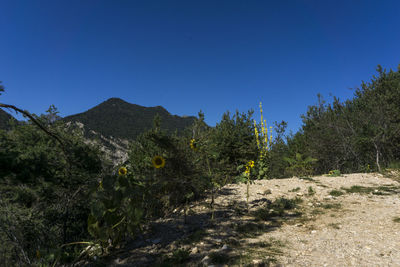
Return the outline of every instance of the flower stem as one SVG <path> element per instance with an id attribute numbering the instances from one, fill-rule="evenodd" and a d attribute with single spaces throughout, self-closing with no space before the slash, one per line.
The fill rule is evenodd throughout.
<path id="1" fill-rule="evenodd" d="M 212 176 L 212 174 L 208 157 L 206 157 L 207 166 L 208 168 L 209 174 L 211 181 L 211 187 L 212 185 L 211 192 L 211 199 L 212 197 L 210 205 L 211 211 L 211 220 L 214 220 L 214 182 Z"/>

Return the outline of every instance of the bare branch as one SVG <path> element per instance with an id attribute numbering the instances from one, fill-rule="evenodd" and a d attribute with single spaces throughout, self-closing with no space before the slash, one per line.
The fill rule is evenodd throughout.
<path id="1" fill-rule="evenodd" d="M 28 112 L 20 109 L 12 105 L 4 104 L 0 103 L 0 107 L 6 108 L 10 108 L 25 115 L 26 116 L 36 125 L 48 135 L 57 140 L 61 145 L 64 149 L 64 144 L 60 138 L 55 134 L 51 132 L 47 129 L 39 122 Z"/>

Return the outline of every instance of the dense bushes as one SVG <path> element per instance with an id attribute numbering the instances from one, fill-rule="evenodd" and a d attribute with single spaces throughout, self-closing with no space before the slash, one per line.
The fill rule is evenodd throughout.
<path id="1" fill-rule="evenodd" d="M 85 145 L 82 138 L 76 135 L 66 135 L 62 129 L 62 125 L 54 124 L 50 127 L 52 131 L 58 133 L 68 145 L 65 152 L 69 155 L 66 159 L 63 151 L 57 142 L 31 123 L 19 126 L 15 126 L 10 132 L 0 131 L 0 242 L 8 246 L 1 246 L 0 257 L 0 265 L 8 266 L 12 263 L 19 262 L 23 265 L 32 264 L 33 259 L 48 257 L 54 257 L 62 252 L 56 249 L 62 244 L 87 238 L 87 217 L 89 210 L 87 199 L 89 195 L 88 189 L 91 183 L 98 178 L 102 170 L 102 163 L 99 150 Z M 64 250 L 63 257 L 68 256 L 71 251 Z M 39 119 L 44 125 L 48 124 L 43 118 Z"/>
<path id="2" fill-rule="evenodd" d="M 202 193 L 207 186 L 207 179 L 206 174 L 202 173 L 195 164 L 194 157 L 189 145 L 191 139 L 187 138 L 180 138 L 176 136 L 168 136 L 164 132 L 153 130 L 143 134 L 134 142 L 132 143 L 128 162 L 128 176 L 137 181 L 143 185 L 143 207 L 146 212 L 146 217 L 160 216 L 174 208 L 178 205 L 183 203 L 187 200 Z M 159 168 L 155 168 L 153 161 L 157 155 L 164 161 L 166 165 Z"/>
<path id="3" fill-rule="evenodd" d="M 221 122 L 217 123 L 216 127 L 212 129 L 211 128 L 208 137 L 209 146 L 214 148 L 215 154 L 215 161 L 219 164 L 219 168 L 215 171 L 221 176 L 224 177 L 226 176 L 230 178 L 226 182 L 232 182 L 233 178 L 243 172 L 245 168 L 237 170 L 240 165 L 245 165 L 250 160 L 256 160 L 258 156 L 258 151 L 255 137 L 254 136 L 254 128 L 252 118 L 253 111 L 249 111 L 247 114 L 237 112 L 231 117 L 228 111 L 223 115 Z"/>
<path id="4" fill-rule="evenodd" d="M 302 140 L 301 149 L 305 155 L 318 159 L 315 169 L 316 173 L 326 173 L 334 169 L 344 172 L 357 172 L 371 169 L 380 171 L 383 167 L 387 166 L 392 162 L 399 161 L 400 155 L 400 69 L 396 72 L 391 70 L 387 72 L 378 66 L 378 76 L 374 76 L 370 83 L 362 83 L 361 88 L 356 89 L 353 99 L 342 102 L 335 98 L 332 104 L 326 104 L 320 95 L 317 105 L 309 107 L 307 112 L 303 117 L 303 125 L 302 130 L 295 138 L 294 142 Z"/>

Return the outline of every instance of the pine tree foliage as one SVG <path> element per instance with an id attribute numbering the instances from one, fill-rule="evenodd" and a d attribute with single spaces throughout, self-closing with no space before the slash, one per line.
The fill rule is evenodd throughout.
<path id="1" fill-rule="evenodd" d="M 354 98 L 343 103 L 337 98 L 330 104 L 326 104 L 320 95 L 318 105 L 310 106 L 303 118 L 301 137 L 304 141 L 303 148 L 303 153 L 319 160 L 316 169 L 316 173 L 326 173 L 334 169 L 346 172 L 364 171 L 368 165 L 381 172 L 382 167 L 400 159 L 400 71 L 387 71 L 378 66 L 377 71 L 379 76 L 374 76 L 370 82 L 363 82 L 360 88 L 356 89 Z"/>

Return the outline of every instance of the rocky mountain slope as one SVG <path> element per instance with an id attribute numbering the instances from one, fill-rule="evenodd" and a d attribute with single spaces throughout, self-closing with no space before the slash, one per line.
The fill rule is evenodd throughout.
<path id="1" fill-rule="evenodd" d="M 195 117 L 191 116 L 183 116 L 171 115 L 167 110 L 160 106 L 152 107 L 145 107 L 138 105 L 129 103 L 119 98 L 111 98 L 106 101 L 84 112 L 62 118 L 57 116 L 54 120 L 60 120 L 64 122 L 69 129 L 79 129 L 88 143 L 99 145 L 101 149 L 113 163 L 115 165 L 122 163 L 127 159 L 127 154 L 129 142 L 134 140 L 140 134 L 152 128 L 154 117 L 158 114 L 161 119 L 161 129 L 171 133 L 178 131 L 178 134 L 183 132 L 183 130 L 194 122 Z M 14 118 L 9 114 L 0 108 L 0 129 L 9 129 L 9 120 Z"/>
<path id="2" fill-rule="evenodd" d="M 128 159 L 129 140 L 127 139 L 116 138 L 112 136 L 105 136 L 97 132 L 90 129 L 82 123 L 78 122 L 79 121 L 74 122 L 66 122 L 67 129 L 72 130 L 78 130 L 84 137 L 86 145 L 87 144 L 95 145 L 99 146 L 101 151 L 105 153 L 106 158 L 111 161 L 114 166 L 115 166 L 124 162 Z"/>

